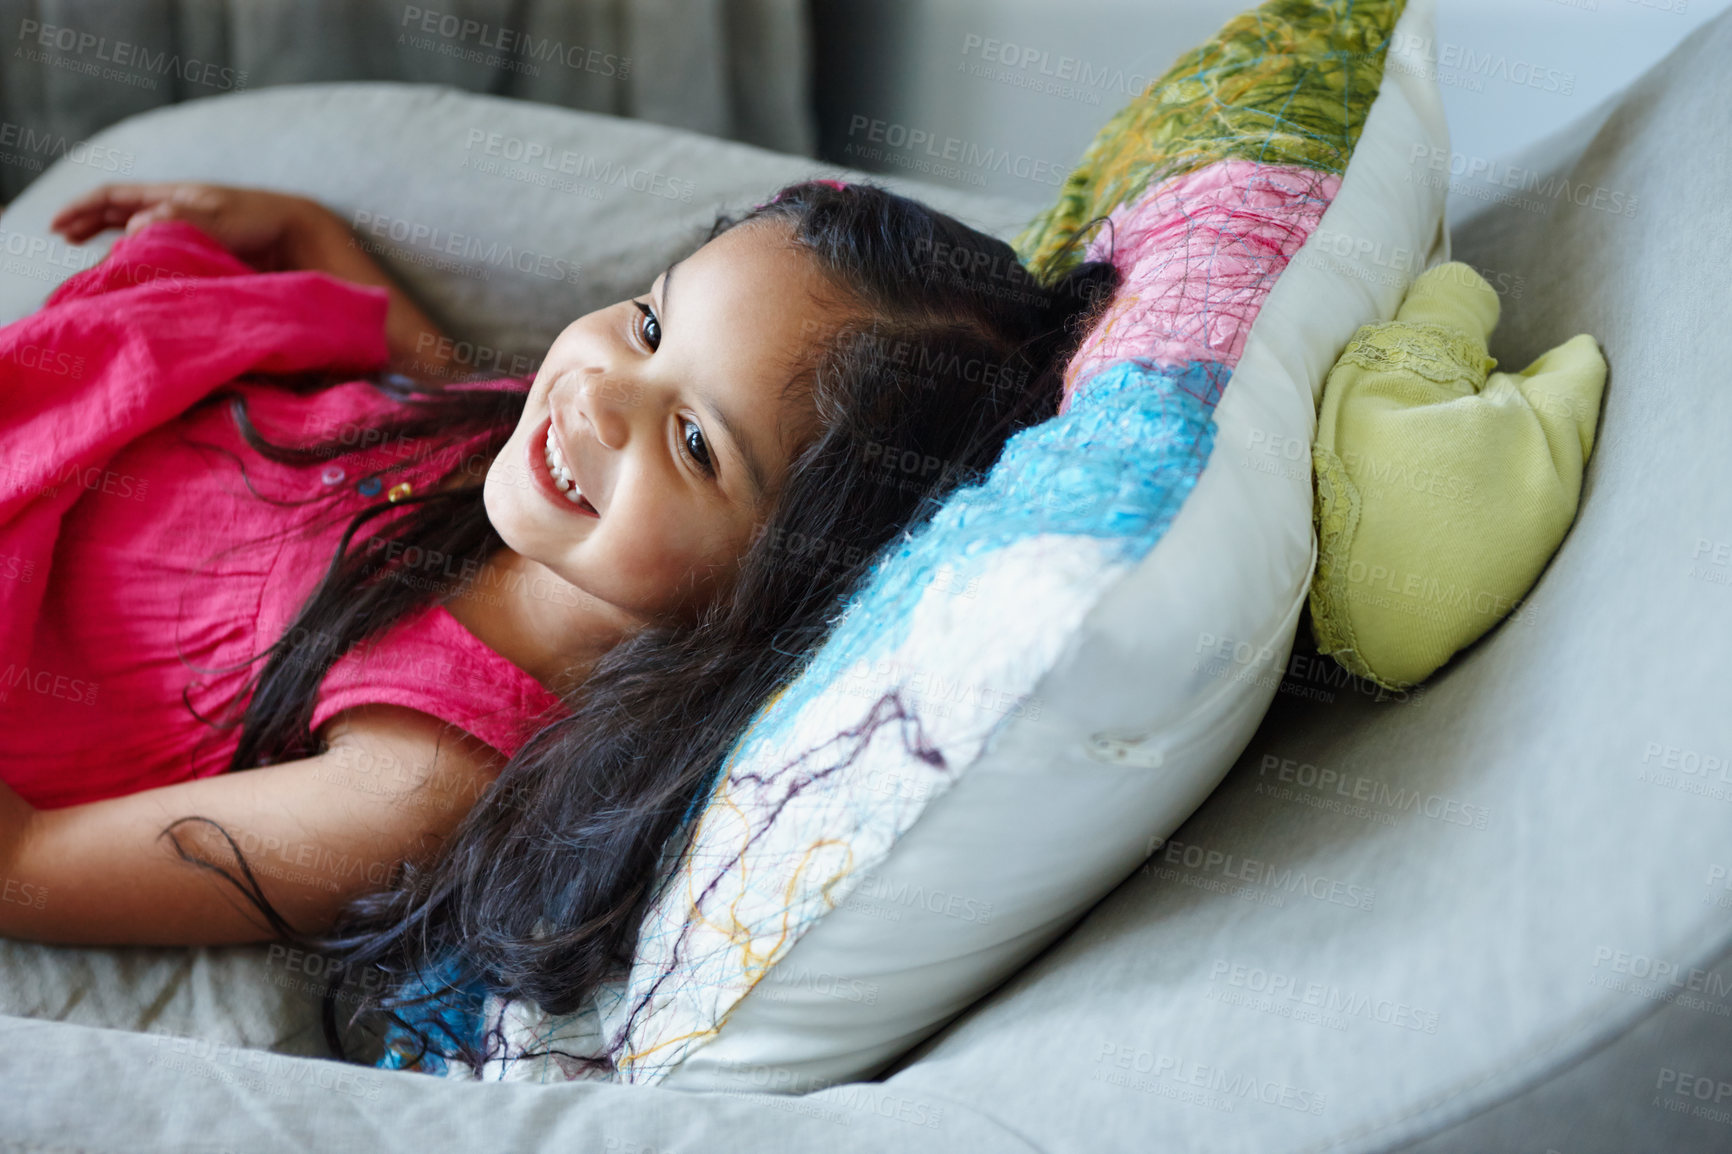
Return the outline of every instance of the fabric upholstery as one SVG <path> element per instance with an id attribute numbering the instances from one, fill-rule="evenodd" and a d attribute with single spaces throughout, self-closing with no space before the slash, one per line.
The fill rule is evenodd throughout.
<path id="1" fill-rule="evenodd" d="M 1522 364 L 1580 330 L 1600 338 L 1610 366 L 1602 421 L 1577 520 L 1532 592 L 1533 622 L 1493 631 L 1410 700 L 1367 692 L 1303 649 L 1294 654 L 1275 707 L 1220 790 L 1153 860 L 1051 948 L 877 1082 L 839 1086 L 798 1099 L 594 1084 L 472 1087 L 366 1069 L 338 1087 L 325 1066 L 271 1054 L 173 1053 L 152 1037 L 14 1017 L 0 1019 L 0 1126 L 10 1139 L 90 1149 L 187 1150 L 468 1151 L 482 1145 L 771 1151 L 1089 1151 L 1148 1148 L 1205 1151 L 1711 1151 L 1725 1149 L 1725 1123 L 1654 1105 L 1664 1071 L 1725 1080 L 1732 1003 L 1703 978 L 1698 992 L 1651 980 L 1655 958 L 1675 964 L 1681 983 L 1720 974 L 1732 930 L 1721 877 L 1732 841 L 1723 637 L 1732 634 L 1732 481 L 1721 433 L 1732 421 L 1724 303 L 1732 294 L 1725 262 L 1702 259 L 1705 242 L 1732 234 L 1732 152 L 1687 143 L 1724 139 L 1732 100 L 1732 19 L 1721 18 L 1568 133 L 1515 163 L 1530 170 L 1545 213 L 1506 198 L 1458 227 L 1455 253 L 1496 283 L 1518 284 L 1490 350 L 1504 363 Z M 212 1020 L 234 989 L 206 969 L 202 997 Z M 1593 207 L 1596 188 L 1636 198 L 1633 216 Z M 71 1002 L 75 960 L 43 961 Z M 1287 870 L 1305 875 L 1304 893 L 1275 884 Z M 203 163 L 236 172 L 236 153 Z"/>

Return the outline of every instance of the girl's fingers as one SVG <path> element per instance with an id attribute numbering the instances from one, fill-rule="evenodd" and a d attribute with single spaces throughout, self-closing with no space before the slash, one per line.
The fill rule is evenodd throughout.
<path id="1" fill-rule="evenodd" d="M 125 222 L 124 234 L 130 236 L 142 228 L 156 221 L 169 219 L 177 215 L 173 205 L 165 202 L 156 204 L 135 213 Z"/>
<path id="2" fill-rule="evenodd" d="M 153 182 L 149 183 L 108 183 L 100 186 L 73 204 L 84 202 L 92 204 L 112 203 L 138 205 L 172 198 L 176 191 L 187 186 L 184 182 Z"/>
<path id="3" fill-rule="evenodd" d="M 111 204 L 128 203 L 136 204 L 140 198 L 142 185 L 124 184 L 104 184 L 71 201 L 61 209 L 56 219 L 83 212 L 98 211 Z"/>
<path id="4" fill-rule="evenodd" d="M 112 217 L 117 214 L 125 215 L 137 209 L 138 205 L 125 205 L 103 201 L 95 204 L 79 206 L 69 206 L 56 216 L 55 223 L 64 221 L 69 223 L 81 220 L 99 220 Z"/>
<path id="5" fill-rule="evenodd" d="M 62 208 L 51 220 L 50 227 L 56 231 L 64 231 L 68 229 L 85 227 L 90 221 L 102 219 L 104 207 L 72 204 Z"/>
<path id="6" fill-rule="evenodd" d="M 69 202 L 58 211 L 51 222 L 51 226 L 56 228 L 78 216 L 86 215 L 92 211 L 100 208 L 106 199 L 101 188 L 94 192 L 88 193 Z"/>
<path id="7" fill-rule="evenodd" d="M 101 215 L 87 213 L 73 218 L 57 217 L 51 224 L 51 229 L 62 235 L 71 243 L 81 243 L 108 226 Z"/>
<path id="8" fill-rule="evenodd" d="M 118 206 L 104 206 L 93 210 L 87 210 L 78 215 L 57 217 L 51 224 L 51 228 L 65 236 L 73 243 L 80 243 L 105 229 L 121 227 L 132 213 Z"/>
<path id="9" fill-rule="evenodd" d="M 65 233 L 69 239 L 79 242 L 107 228 L 122 228 L 140 211 L 159 204 L 172 203 L 175 199 L 189 195 L 194 186 L 179 182 L 105 184 L 70 202 L 58 212 L 49 225 L 52 230 Z"/>
<path id="10" fill-rule="evenodd" d="M 108 227 L 118 227 L 139 208 L 139 199 L 134 195 L 112 195 L 115 186 L 105 186 L 66 205 L 55 215 L 50 224 L 51 229 L 65 233 L 72 239 L 83 239 Z"/>

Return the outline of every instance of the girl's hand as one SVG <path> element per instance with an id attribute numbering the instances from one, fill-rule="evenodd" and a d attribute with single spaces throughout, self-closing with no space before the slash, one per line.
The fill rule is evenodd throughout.
<path id="1" fill-rule="evenodd" d="M 259 272 L 320 271 L 352 283 L 386 289 L 388 300 L 386 335 L 393 369 L 430 383 L 440 383 L 466 375 L 467 368 L 453 360 L 453 343 L 363 248 L 344 220 L 313 199 L 270 191 L 190 182 L 109 183 L 66 205 L 52 220 L 51 229 L 76 245 L 109 228 L 123 228 L 128 235 L 156 221 L 179 220 L 193 224 Z"/>
<path id="2" fill-rule="evenodd" d="M 81 244 L 106 229 L 123 227 L 127 236 L 156 221 L 179 220 L 193 224 L 244 261 L 261 271 L 288 271 L 307 267 L 303 258 L 314 232 L 329 232 L 335 218 L 323 206 L 307 198 L 268 191 L 189 182 L 105 184 L 61 208 L 50 226 L 70 243 Z"/>

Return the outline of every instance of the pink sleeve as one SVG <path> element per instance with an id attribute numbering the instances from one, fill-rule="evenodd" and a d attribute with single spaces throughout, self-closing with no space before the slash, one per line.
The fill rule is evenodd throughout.
<path id="1" fill-rule="evenodd" d="M 368 645 L 350 650 L 334 663 L 321 685 L 310 726 L 314 731 L 343 710 L 364 704 L 387 703 L 417 710 L 458 727 L 509 758 L 540 728 L 567 713 L 563 700 L 542 687 L 534 678 L 471 634 L 442 605 L 434 604 L 401 621 Z"/>
<path id="2" fill-rule="evenodd" d="M 385 363 L 385 290 L 348 284 L 320 272 L 262 273 L 252 272 L 202 232 L 182 222 L 162 222 L 120 241 L 106 261 L 67 280 L 39 311 L 0 329 L 0 456 L 14 465 L 0 481 L 0 528 L 18 511 L 20 502 L 71 466 L 97 466 L 121 446 L 181 413 L 216 388 L 249 371 L 288 372 L 325 368 L 362 371 Z"/>
<path id="3" fill-rule="evenodd" d="M 68 278 L 49 295 L 43 307 L 47 308 L 78 297 L 87 297 L 144 284 L 162 278 L 202 278 L 258 274 L 204 232 L 185 222 L 163 222 L 117 240 L 103 261 Z"/>
<path id="4" fill-rule="evenodd" d="M 179 415 L 214 390 L 248 371 L 363 370 L 381 366 L 387 358 L 384 290 L 348 284 L 320 272 L 254 273 L 199 230 L 182 222 L 161 222 L 119 241 L 104 262 L 67 280 L 40 310 L 0 329 L 0 553 L 31 563 L 44 579 L 0 604 L 0 660 L 10 659 L 26 641 L 45 588 L 60 518 L 81 489 L 54 483 L 70 471 L 104 467 L 118 449 Z"/>

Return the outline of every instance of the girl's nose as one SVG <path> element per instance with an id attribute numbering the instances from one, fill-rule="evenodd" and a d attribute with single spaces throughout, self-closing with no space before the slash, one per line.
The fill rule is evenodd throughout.
<path id="1" fill-rule="evenodd" d="M 615 374 L 610 374 L 593 365 L 583 371 L 578 392 L 578 409 L 599 443 L 608 448 L 617 450 L 625 445 L 632 413 L 638 406 L 638 390 L 629 382 Z"/>

